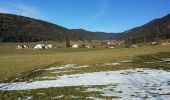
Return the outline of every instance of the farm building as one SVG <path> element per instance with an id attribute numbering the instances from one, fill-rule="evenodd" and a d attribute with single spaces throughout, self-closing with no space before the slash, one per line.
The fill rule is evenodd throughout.
<path id="1" fill-rule="evenodd" d="M 72 48 L 78 48 L 80 46 L 78 44 L 74 44 L 73 43 Z"/>
<path id="2" fill-rule="evenodd" d="M 36 49 L 48 49 L 48 46 L 47 46 L 43 44 L 38 44 L 33 48 Z"/>
<path id="3" fill-rule="evenodd" d="M 23 45 L 23 48 L 27 48 L 26 49 L 30 47 L 27 45 Z"/>
<path id="4" fill-rule="evenodd" d="M 24 47 L 21 45 L 19 45 L 15 48 L 18 49 L 22 49 Z"/>
<path id="5" fill-rule="evenodd" d="M 151 45 L 157 45 L 158 43 L 154 41 L 155 42 L 151 42 Z"/>
<path id="6" fill-rule="evenodd" d="M 140 46 L 136 45 L 131 45 L 131 48 L 138 48 Z"/>
<path id="7" fill-rule="evenodd" d="M 162 40 L 158 42 L 160 43 L 158 44 L 163 45 L 169 45 L 170 43 L 168 40 Z"/>
<path id="8" fill-rule="evenodd" d="M 85 48 L 91 48 L 93 47 L 89 45 L 85 45 Z"/>
<path id="9" fill-rule="evenodd" d="M 115 46 L 109 46 L 109 48 L 115 48 Z"/>
<path id="10" fill-rule="evenodd" d="M 115 40 L 111 41 L 108 41 L 107 44 L 110 45 L 116 45 L 118 42 Z"/>
<path id="11" fill-rule="evenodd" d="M 54 44 L 50 44 L 46 46 L 48 46 L 48 48 L 54 48 Z"/>
<path id="12" fill-rule="evenodd" d="M 19 45 L 15 48 L 18 49 L 24 49 L 25 47 L 25 49 L 29 48 L 28 45 Z"/>

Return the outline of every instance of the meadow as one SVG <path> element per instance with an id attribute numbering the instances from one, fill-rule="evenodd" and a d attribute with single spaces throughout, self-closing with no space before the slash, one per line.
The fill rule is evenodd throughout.
<path id="1" fill-rule="evenodd" d="M 166 53 L 157 56 L 166 56 L 167 58 L 170 56 L 169 51 L 170 53 L 170 46 L 151 46 L 136 48 L 120 48 L 116 49 L 102 48 L 93 48 L 89 49 L 81 48 L 76 49 L 68 48 L 58 48 L 43 50 L 39 50 L 25 49 L 17 50 L 16 47 L 17 44 L 13 43 L 1 43 L 0 46 L 0 82 L 1 82 L 14 78 L 15 76 L 25 74 L 30 72 L 39 68 L 44 68 L 50 66 L 66 64 L 88 64 L 92 66 L 96 65 L 97 64 L 101 64 L 106 63 L 119 61 L 123 60 L 136 59 L 137 57 L 147 55 L 141 59 L 152 60 L 152 58 L 156 57 L 156 55 L 157 54 L 161 52 L 162 52 Z M 160 61 L 163 57 L 157 57 Z M 139 66 L 139 60 L 138 62 L 137 66 L 138 64 Z M 151 54 L 155 54 L 154 56 L 152 55 Z M 149 55 L 150 54 L 150 56 L 146 56 Z M 154 57 L 149 57 L 152 56 Z"/>
<path id="2" fill-rule="evenodd" d="M 39 80 L 44 80 L 36 78 L 47 77 L 47 81 L 49 77 L 56 77 L 65 75 L 78 74 L 95 72 L 106 71 L 112 71 L 129 69 L 138 68 L 145 68 L 162 69 L 169 70 L 170 68 L 169 64 L 161 63 L 162 59 L 170 58 L 170 45 L 164 46 L 159 45 L 155 46 L 148 46 L 136 48 L 116 48 L 112 49 L 108 48 L 89 48 L 91 49 L 83 48 L 79 48 L 75 49 L 71 48 L 57 48 L 42 50 L 32 50 L 31 48 L 27 49 L 16 49 L 16 43 L 0 43 L 0 83 L 7 82 L 20 82 L 25 81 L 29 82 Z M 94 96 L 92 97 L 107 99 L 120 98 L 115 96 L 102 96 L 102 92 L 96 91 L 89 92 L 89 91 L 83 92 L 90 87 L 94 87 L 99 88 L 106 86 L 95 85 L 97 86 L 92 86 L 84 87 L 80 86 L 62 87 L 53 88 L 39 89 L 31 90 L 9 91 L 0 91 L 1 98 L 8 99 L 18 99 L 19 96 L 22 99 L 29 98 L 29 95 L 34 97 L 34 99 L 51 99 L 51 97 L 61 97 L 61 99 L 68 99 L 72 98 L 77 99 L 88 99 L 87 97 Z M 70 68 L 64 67 L 62 66 L 69 66 L 66 64 L 78 64 Z M 82 65 L 88 65 L 88 67 L 83 67 L 77 68 Z M 30 46 L 36 43 L 29 43 Z M 75 95 L 80 97 L 78 98 L 74 97 Z M 56 72 L 58 73 L 53 73 Z"/>

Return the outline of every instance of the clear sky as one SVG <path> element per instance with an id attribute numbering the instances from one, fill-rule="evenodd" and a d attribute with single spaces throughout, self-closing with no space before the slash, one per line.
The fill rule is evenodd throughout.
<path id="1" fill-rule="evenodd" d="M 0 0 L 0 12 L 5 13 L 11 13 L 19 15 L 27 16 L 51 22 L 71 29 L 82 28 L 91 31 L 117 32 L 120 32 L 125 31 L 134 27 L 142 25 L 156 18 L 162 17 L 170 13 L 170 0 Z"/>

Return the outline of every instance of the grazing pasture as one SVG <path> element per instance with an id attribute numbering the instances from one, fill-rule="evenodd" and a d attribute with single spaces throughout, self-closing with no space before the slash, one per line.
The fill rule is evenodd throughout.
<path id="1" fill-rule="evenodd" d="M 120 48 L 116 49 L 102 48 L 92 48 L 88 49 L 84 48 L 78 48 L 74 49 L 70 48 L 58 48 L 43 50 L 38 50 L 34 51 L 31 49 L 24 49 L 18 50 L 14 47 L 18 44 L 12 43 L 1 43 L 0 46 L 0 79 L 1 81 L 8 80 L 8 78 L 12 78 L 20 74 L 26 73 L 30 71 L 35 70 L 39 68 L 42 68 L 54 65 L 71 64 L 88 64 L 91 66 L 98 64 L 113 62 L 130 59 L 136 59 L 137 56 L 140 56 L 150 54 L 156 54 L 160 52 L 168 52 L 170 51 L 170 46 L 152 46 L 137 48 Z M 169 56 L 169 53 L 168 54 L 164 54 L 165 56 Z M 28 44 L 33 46 L 33 43 Z M 145 59 L 147 58 L 146 56 Z"/>
<path id="2" fill-rule="evenodd" d="M 121 94 L 122 95 L 126 94 L 125 90 L 120 90 L 124 85 L 127 89 L 127 86 L 131 85 L 134 90 L 129 96 L 128 98 L 147 98 L 157 96 L 157 97 L 168 98 L 165 96 L 169 96 L 169 92 L 163 90 L 167 90 L 166 87 L 169 83 L 169 76 L 165 79 L 167 82 L 164 87 L 161 87 L 160 83 L 163 79 L 159 81 L 154 80 L 149 83 L 140 83 L 145 86 L 141 87 L 145 91 L 137 94 L 136 88 L 140 87 L 134 87 L 133 81 L 138 82 L 137 76 L 144 80 L 147 75 L 151 74 L 150 79 L 154 79 L 154 73 L 151 69 L 159 69 L 158 72 L 163 69 L 167 71 L 163 77 L 169 74 L 170 64 L 169 66 L 170 50 L 170 46 L 159 46 L 161 45 L 154 46 L 150 46 L 135 48 L 113 48 L 115 49 L 106 48 L 56 48 L 40 50 L 33 50 L 32 48 L 26 49 L 16 49 L 17 44 L 13 43 L 1 43 L 0 46 L 0 94 L 1 98 L 8 99 L 43 99 L 41 98 L 50 99 L 93 99 L 100 98 L 105 99 L 122 98 Z M 100 72 L 104 72 L 103 76 L 108 76 L 111 78 L 107 81 L 115 84 L 101 84 L 98 82 L 96 82 L 100 84 L 89 84 L 88 78 L 86 79 L 88 84 L 85 84 L 85 86 L 80 86 L 85 83 L 79 81 L 73 85 L 69 85 L 58 87 L 57 84 L 59 83 L 65 85 L 59 80 L 55 80 L 58 79 L 67 77 L 65 81 L 72 80 L 72 76 L 76 76 L 75 79 L 81 75 L 80 79 L 88 74 L 93 80 L 93 73 L 99 74 L 97 77 L 96 81 L 100 81 Z M 116 70 L 120 70 L 121 77 L 126 79 L 126 75 L 128 75 L 128 83 L 125 85 L 120 82 L 121 86 L 115 86 L 116 83 L 111 81 L 112 75 Z M 148 72 L 146 74 L 145 70 L 141 69 L 137 71 L 130 71 L 124 72 L 124 70 L 129 69 L 135 69 L 138 68 L 148 68 L 153 74 L 152 78 L 152 73 Z M 154 91 L 158 94 L 151 95 L 150 93 L 143 94 L 148 88 L 151 92 L 150 88 L 159 89 L 159 91 Z M 36 86 L 35 82 L 40 82 L 39 88 L 30 87 L 26 90 L 19 89 L 17 88 L 25 87 L 31 85 Z M 43 82 L 50 83 L 51 86 L 42 88 Z M 28 43 L 29 47 L 34 45 L 37 43 Z M 163 74 L 157 73 L 157 76 L 162 77 Z M 154 87 L 156 85 L 160 85 L 158 88 Z M 115 77 L 114 80 L 120 80 Z M 75 85 L 79 82 L 80 82 L 80 85 Z M 66 84 L 72 84 L 67 82 L 66 82 Z M 132 76 L 135 79 L 131 79 Z M 118 90 L 114 90 L 118 87 Z M 9 89 L 11 91 L 5 91 Z M 162 93 L 162 97 L 159 93 Z M 12 84 L 7 82 L 12 82 Z M 53 87 L 53 83 L 55 87 Z M 120 98 L 118 94 L 120 94 Z"/>

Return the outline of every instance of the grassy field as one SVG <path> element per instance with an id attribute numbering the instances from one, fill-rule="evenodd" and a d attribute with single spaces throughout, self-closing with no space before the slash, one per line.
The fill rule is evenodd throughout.
<path id="1" fill-rule="evenodd" d="M 19 50 L 15 49 L 17 44 L 13 43 L 1 43 L 0 46 L 0 82 L 21 81 L 37 80 L 36 77 L 42 77 L 46 76 L 53 77 L 61 76 L 67 74 L 72 74 L 93 72 L 106 71 L 119 70 L 131 68 L 139 68 L 143 67 L 152 68 L 157 68 L 170 69 L 169 64 L 165 64 L 160 62 L 163 58 L 170 58 L 170 46 L 151 46 L 136 48 L 118 48 L 114 49 L 104 48 L 93 48 L 89 49 L 81 48 L 76 49 L 66 48 L 55 48 L 53 49 L 41 50 L 23 49 Z M 13 91 L 0 91 L 0 98 L 5 99 L 19 99 L 17 98 L 24 99 L 29 98 L 29 96 L 33 96 L 33 99 L 39 100 L 40 99 L 45 99 L 47 100 L 54 99 L 54 97 L 59 97 L 62 99 L 68 99 L 72 98 L 73 100 L 86 99 L 91 96 L 96 98 L 111 99 L 118 98 L 120 97 L 108 96 L 103 96 L 101 92 L 83 92 L 89 87 L 74 86 L 76 87 L 67 87 L 40 89 L 33 90 Z M 36 71 L 34 70 L 41 69 L 47 69 L 54 66 L 60 66 L 65 64 L 72 64 L 85 65 L 89 65 L 89 67 L 79 68 L 70 68 L 58 70 L 46 71 L 40 70 Z M 122 62 L 121 65 L 107 66 L 100 66 L 106 63 L 115 63 L 120 62 L 126 60 L 132 60 L 132 62 Z M 62 71 L 60 73 L 50 73 L 54 71 Z M 22 79 L 18 81 L 16 78 Z M 100 86 L 96 86 L 94 87 L 100 88 Z M 31 42 L 30 45 L 34 45 Z"/>
<path id="2" fill-rule="evenodd" d="M 97 64 L 101 64 L 109 62 L 113 62 L 130 59 L 136 59 L 136 57 L 141 57 L 142 59 L 147 58 L 147 56 L 142 58 L 142 56 L 147 55 L 154 56 L 150 54 L 157 54 L 160 52 L 167 52 L 162 56 L 170 57 L 169 50 L 170 52 L 170 46 L 152 46 L 137 48 L 125 48 L 113 49 L 103 48 L 87 49 L 81 48 L 77 49 L 59 48 L 50 49 L 46 50 L 38 50 L 34 51 L 31 49 L 24 49 L 18 50 L 14 47 L 18 44 L 10 43 L 4 43 L 6 44 L 1 43 L 0 46 L 0 78 L 1 82 L 7 80 L 14 78 L 15 78 L 15 76 L 25 73 L 24 74 L 28 73 L 33 70 L 54 65 L 69 64 L 88 64 L 92 66 L 94 66 Z M 86 70 L 85 68 L 81 71 Z M 163 58 L 157 57 L 161 59 Z M 154 57 L 149 58 L 150 59 Z M 139 60 L 138 63 L 140 63 Z M 124 66 L 125 67 L 128 65 Z"/>

